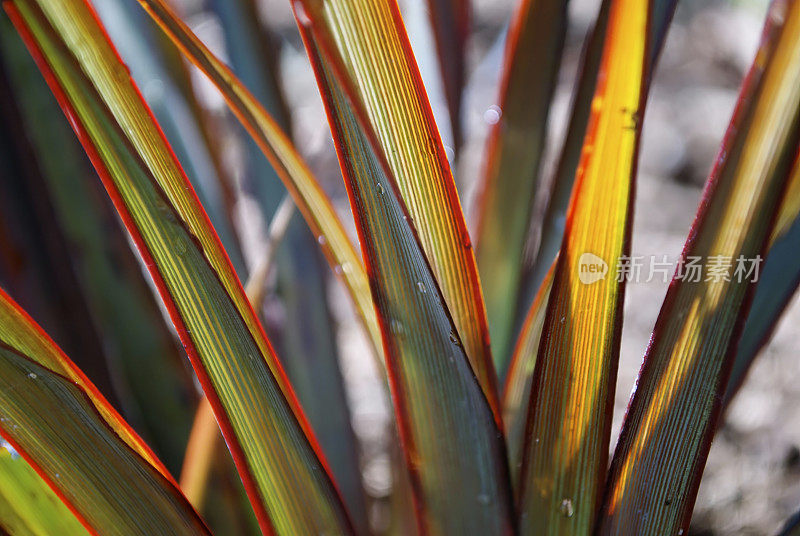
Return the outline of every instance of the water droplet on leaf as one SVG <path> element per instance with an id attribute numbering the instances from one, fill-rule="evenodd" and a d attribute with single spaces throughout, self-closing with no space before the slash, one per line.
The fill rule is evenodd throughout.
<path id="1" fill-rule="evenodd" d="M 449 335 L 450 342 L 457 346 L 461 346 L 461 343 L 459 338 L 456 332 L 455 331 L 451 331 Z"/>
<path id="2" fill-rule="evenodd" d="M 567 498 L 562 500 L 559 510 L 561 514 L 568 518 L 573 516 L 574 512 L 574 508 L 571 499 Z"/>

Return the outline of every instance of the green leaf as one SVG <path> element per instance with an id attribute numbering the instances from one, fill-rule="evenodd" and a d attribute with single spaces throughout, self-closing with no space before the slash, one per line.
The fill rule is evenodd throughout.
<path id="1" fill-rule="evenodd" d="M 343 88 L 349 98 L 362 102 L 360 120 L 374 132 L 385 156 L 391 173 L 396 179 L 401 198 L 408 211 L 434 275 L 440 287 L 465 351 L 498 422 L 500 415 L 495 373 L 491 358 L 485 312 L 473 251 L 448 163 L 395 0 L 310 0 L 293 4 L 301 20 L 309 19 L 316 40 L 328 61 L 332 63 L 340 80 L 351 80 Z"/>
<path id="2" fill-rule="evenodd" d="M 723 403 L 726 407 L 735 395 L 745 378 L 753 361 L 767 342 L 800 283 L 800 256 L 796 255 L 800 247 L 800 219 L 798 213 L 800 198 L 800 164 L 796 161 L 784 199 L 772 237 L 770 246 L 753 300 L 737 349 Z"/>
<path id="3" fill-rule="evenodd" d="M 491 127 L 488 138 L 485 168 L 478 185 L 476 232 L 477 256 L 489 322 L 494 360 L 500 378 L 504 378 L 509 361 L 513 340 L 514 316 L 524 247 L 527 239 L 535 191 L 539 185 L 540 163 L 544 148 L 551 100 L 556 83 L 567 24 L 567 2 L 563 0 L 523 0 L 517 7 L 507 38 L 499 101 L 499 118 Z"/>
<path id="4" fill-rule="evenodd" d="M 381 337 L 370 295 L 369 284 L 362 264 L 325 192 L 313 176 L 285 133 L 257 100 L 219 59 L 215 57 L 162 0 L 139 0 L 143 6 L 167 35 L 197 67 L 203 71 L 222 93 L 231 109 L 253 138 L 275 168 L 308 224 L 328 262 L 343 281 L 351 296 L 361 319 L 378 353 L 382 347 Z"/>
<path id="5" fill-rule="evenodd" d="M 325 277 L 329 272 L 320 259 L 315 238 L 301 219 L 294 218 L 284 242 L 276 253 L 277 277 L 277 294 L 284 308 L 284 318 L 279 326 L 271 326 L 268 318 L 264 324 L 269 335 L 274 332 L 283 366 L 326 457 L 358 532 L 366 533 L 369 525 L 364 491 L 362 486 L 358 444 L 351 426 L 351 417 L 339 363 L 334 326 L 327 303 L 328 290 Z M 277 61 L 280 48 L 275 38 L 261 25 L 254 0 L 224 0 L 211 3 L 222 24 L 232 68 L 254 95 L 286 130 L 290 123 L 277 76 Z M 266 219 L 274 219 L 279 202 L 286 190 L 274 169 L 266 162 L 259 146 L 248 135 L 245 158 L 245 175 Z"/>
<path id="6" fill-rule="evenodd" d="M 722 401 L 741 328 L 747 315 L 755 284 L 749 270 L 766 253 L 775 215 L 779 208 L 800 140 L 800 3 L 776 0 L 770 8 L 760 48 L 747 77 L 716 164 L 707 183 L 703 199 L 683 252 L 683 271 L 673 280 L 658 318 L 612 462 L 599 529 L 600 534 L 673 534 L 687 531 L 701 475 L 722 408 Z M 686 261 L 699 257 L 706 268 L 697 282 Z M 718 276 L 728 263 L 728 279 Z M 722 270 L 711 272 L 714 264 Z"/>
<path id="7" fill-rule="evenodd" d="M 520 525 L 522 534 L 585 534 L 591 531 L 600 501 L 606 468 L 619 348 L 625 283 L 613 273 L 618 260 L 628 255 L 636 155 L 639 141 L 647 47 L 649 4 L 633 0 L 614 0 L 610 6 L 608 30 L 584 146 L 567 215 L 565 233 L 555 270 L 528 402 L 525 444 L 518 486 Z"/>
<path id="8" fill-rule="evenodd" d="M 263 531 L 281 534 L 351 533 L 351 524 L 310 430 L 279 363 L 210 224 L 191 187 L 130 78 L 89 7 L 85 3 L 65 0 L 35 3 L 30 0 L 17 0 L 10 6 L 22 28 L 29 32 L 27 42 L 88 152 L 153 277 L 227 441 Z"/>
<path id="9" fill-rule="evenodd" d="M 75 516 L 26 461 L 19 456 L 10 445 L 6 444 L 0 450 L 0 529 L 3 533 L 13 536 L 49 536 L 56 534 L 67 536 L 85 536 L 89 534 Z"/>
<path id="10" fill-rule="evenodd" d="M 126 0 L 105 0 L 96 6 L 102 23 L 114 38 L 114 42 L 138 86 L 143 88 L 143 95 L 198 195 L 214 226 L 237 273 L 244 278 L 246 274 L 243 256 L 235 229 L 234 216 L 228 204 L 223 182 L 225 178 L 213 164 L 212 148 L 207 145 L 200 134 L 203 118 L 194 111 L 173 82 L 173 73 L 160 56 L 155 35 L 146 14 L 135 4 Z"/>
<path id="11" fill-rule="evenodd" d="M 61 272 L 74 268 L 77 277 L 72 290 L 80 293 L 90 314 L 77 316 L 76 322 L 95 328 L 103 337 L 103 347 L 112 369 L 116 371 L 114 385 L 124 402 L 121 406 L 128 420 L 145 438 L 171 470 L 179 469 L 191 420 L 190 406 L 195 391 L 192 379 L 183 365 L 184 358 L 158 307 L 129 245 L 123 229 L 114 221 L 115 216 L 100 183 L 85 180 L 92 172 L 86 157 L 51 93 L 7 18 L 1 17 L 2 52 L 13 87 L 13 96 L 22 117 L 18 140 L 29 140 L 42 176 L 36 195 L 50 202 L 54 210 L 54 225 L 65 235 L 64 242 L 69 245 L 54 269 Z M 83 370 L 94 378 L 93 371 L 84 366 Z M 52 279 L 55 273 L 47 273 L 43 278 Z M 47 123 L 48 128 L 30 128 Z"/>
<path id="12" fill-rule="evenodd" d="M 93 533 L 123 536 L 141 532 L 149 534 L 209 534 L 203 523 L 181 493 L 163 465 L 86 378 L 46 335 L 4 292 L 0 290 L 0 434 L 25 459 Z"/>
<path id="13" fill-rule="evenodd" d="M 343 89 L 353 81 L 337 77 L 343 73 L 337 57 L 332 57 L 318 45 L 314 22 L 307 28 L 306 13 L 311 13 L 314 21 L 319 12 L 309 11 L 296 12 L 309 56 L 315 69 L 339 156 L 373 292 L 377 314 L 384 337 L 384 350 L 402 444 L 414 494 L 420 532 L 427 534 L 512 534 L 511 500 L 503 437 L 493 412 L 471 367 L 432 270 L 428 262 L 376 134 L 364 120 L 366 112 L 358 94 Z"/>

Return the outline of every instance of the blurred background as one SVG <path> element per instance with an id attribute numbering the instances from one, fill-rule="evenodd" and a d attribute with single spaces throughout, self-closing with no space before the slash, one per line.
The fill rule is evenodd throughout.
<path id="1" fill-rule="evenodd" d="M 4 82 L 3 92 L 21 101 L 18 110 L 3 109 L 3 121 L 17 121 L 31 146 L 19 148 L 20 140 L 2 139 L 13 172 L 0 176 L 0 282 L 80 365 L 177 473 L 197 402 L 197 388 L 170 331 L 147 324 L 160 314 L 112 212 L 79 147 L 65 140 L 70 134 L 61 115 L 45 104 L 28 104 L 19 79 Z M 755 54 L 768 0 L 682 0 L 679 6 L 657 69 L 645 114 L 634 220 L 633 255 L 676 258 L 682 248 L 706 178 L 731 115 L 741 81 Z M 264 255 L 267 225 L 284 196 L 283 186 L 225 107 L 224 101 L 202 74 L 181 61 L 133 0 L 94 0 L 95 6 L 198 191 L 243 281 Z M 391 525 L 393 482 L 391 412 L 372 353 L 342 288 L 321 260 L 300 217 L 295 214 L 270 276 L 263 316 L 308 413 L 331 419 L 326 407 L 313 407 L 317 377 L 342 377 L 328 397 L 346 399 L 352 414 L 352 437 L 321 437 L 323 444 L 358 441 L 361 458 L 346 460 L 346 448 L 331 457 L 360 467 L 367 496 L 364 504 L 375 527 Z M 694 513 L 692 534 L 773 534 L 800 506 L 800 364 L 798 357 L 800 306 L 795 298 L 729 410 L 713 444 Z M 225 0 L 181 0 L 174 3 L 190 27 L 229 64 L 290 133 L 356 238 L 324 111 L 287 0 L 260 0 L 244 13 Z M 497 90 L 506 31 L 515 0 L 474 0 L 463 101 L 464 143 L 456 156 L 424 1 L 401 0 L 404 17 L 456 178 L 465 211 L 469 216 L 475 182 L 482 169 L 486 133 L 496 117 Z M 629 284 L 627 290 L 612 447 L 667 286 L 657 279 Z M 551 170 L 560 147 L 583 41 L 599 7 L 599 0 L 572 0 L 564 59 L 548 127 L 550 138 L 543 170 Z M 37 75 L 2 19 L 3 70 L 23 73 L 33 86 Z M 232 520 L 225 510 L 237 501 L 235 492 L 218 492 L 227 498 L 203 512 L 211 525 L 230 526 L 229 534 L 250 533 L 251 520 Z M 235 489 L 238 484 L 223 460 L 211 483 L 215 490 Z M 30 169 L 38 148 L 63 143 L 63 153 Z M 36 118 L 59 123 L 55 132 L 43 132 Z M 79 203 L 88 203 L 83 213 L 73 216 Z M 138 313 L 131 313 L 131 300 L 137 301 Z M 33 177 L 21 184 L 14 176 Z M 40 186 L 51 195 L 36 195 Z"/>

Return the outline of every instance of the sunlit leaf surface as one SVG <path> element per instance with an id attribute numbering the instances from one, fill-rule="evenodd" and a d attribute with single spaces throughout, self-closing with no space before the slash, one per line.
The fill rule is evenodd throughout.
<path id="1" fill-rule="evenodd" d="M 536 193 L 543 199 L 547 199 L 546 208 L 540 218 L 532 220 L 523 265 L 519 290 L 516 300 L 515 334 L 529 310 L 531 304 L 561 245 L 566 213 L 591 109 L 591 105 L 607 27 L 610 2 L 604 1 L 600 9 L 594 28 L 586 41 L 580 70 L 573 97 L 572 108 L 566 135 L 552 181 L 541 185 L 551 191 Z M 648 42 L 648 63 L 647 80 L 648 86 L 652 78 L 660 52 L 663 46 L 676 4 L 676 0 L 655 0 L 650 13 L 651 37 Z"/>
<path id="2" fill-rule="evenodd" d="M 602 534 L 674 534 L 687 531 L 700 478 L 719 416 L 738 337 L 754 291 L 752 270 L 767 251 L 773 218 L 779 206 L 790 169 L 796 157 L 800 135 L 800 3 L 778 0 L 771 5 L 761 44 L 741 94 L 720 153 L 683 252 L 683 267 L 671 284 L 659 316 L 613 460 L 599 528 Z M 689 266 L 698 256 L 704 266 L 700 278 L 690 275 Z"/>
<path id="3" fill-rule="evenodd" d="M 491 361 L 485 312 L 472 247 L 449 166 L 395 0 L 304 0 L 294 4 L 301 22 L 308 22 L 327 62 L 342 76 L 351 82 L 342 88 L 348 96 L 364 103 L 358 119 L 372 129 L 381 147 L 435 277 L 439 285 L 468 358 L 498 420 L 500 416 L 495 373 Z"/>
<path id="4" fill-rule="evenodd" d="M 328 262 L 345 283 L 377 351 L 381 349 L 381 338 L 370 295 L 369 285 L 361 262 L 328 198 L 288 138 L 275 121 L 224 64 L 210 52 L 194 34 L 182 23 L 162 0 L 140 0 L 140 2 L 164 31 L 196 66 L 204 72 L 222 93 L 234 113 L 255 140 L 275 168 L 315 236 Z"/>
<path id="5" fill-rule="evenodd" d="M 349 80 L 334 76 L 330 58 L 322 55 L 311 30 L 303 26 L 304 39 L 322 92 L 355 218 L 384 340 L 386 360 L 401 440 L 414 494 L 419 527 L 422 534 L 508 534 L 512 533 L 511 498 L 503 438 L 500 427 L 467 359 L 461 340 L 447 309 L 440 289 L 425 256 L 377 137 L 368 125 L 359 121 L 357 109 L 363 106 L 357 95 L 350 100 L 342 88 Z"/>
<path id="6" fill-rule="evenodd" d="M 29 29 L 28 44 L 91 158 L 154 279 L 217 418 L 263 530 L 284 534 L 315 533 L 350 533 L 350 521 L 280 365 L 207 218 L 187 180 L 90 8 L 84 2 L 62 0 L 38 3 L 21 0 L 10 5 L 21 27 Z"/>
<path id="7" fill-rule="evenodd" d="M 67 536 L 85 536 L 89 534 L 74 515 L 27 462 L 16 453 L 10 445 L 6 444 L 0 451 L 0 530 L 5 534 L 16 536 L 49 536 L 56 534 Z"/>
<path id="8" fill-rule="evenodd" d="M 624 285 L 615 272 L 619 260 L 629 253 L 633 182 L 643 100 L 641 89 L 646 66 L 648 3 L 631 0 L 616 0 L 611 3 L 607 33 L 592 109 L 567 217 L 564 238 L 556 266 L 530 392 L 522 466 L 519 478 L 520 531 L 525 534 L 585 534 L 591 530 L 600 501 L 605 474 L 619 349 Z"/>
<path id="9" fill-rule="evenodd" d="M 163 465 L 87 379 L 26 314 L 4 292 L 0 290 L 0 434 L 31 465 L 88 529 L 98 534 L 127 535 L 141 531 L 153 534 L 207 534 L 204 524 L 180 492 Z"/>

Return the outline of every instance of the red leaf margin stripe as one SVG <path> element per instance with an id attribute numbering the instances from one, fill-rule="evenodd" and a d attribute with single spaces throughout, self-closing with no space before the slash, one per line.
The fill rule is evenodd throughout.
<path id="1" fill-rule="evenodd" d="M 610 466 L 596 530 L 597 534 L 613 534 L 630 526 L 630 505 L 621 503 L 636 501 L 639 497 L 630 490 L 640 482 L 627 482 L 624 477 L 650 474 L 624 470 L 632 458 L 641 463 L 641 456 L 630 453 L 638 447 L 637 435 L 644 426 L 647 444 L 653 444 L 660 422 L 644 421 L 643 414 L 647 414 L 652 400 L 647 398 L 651 384 L 663 379 L 656 375 L 668 372 L 671 361 L 664 361 L 658 345 L 673 319 L 683 281 L 677 270 L 667 289 L 667 293 L 656 321 L 626 413 Z M 725 185 L 727 167 L 731 166 L 737 174 L 738 160 L 744 151 L 742 139 L 749 132 L 763 96 L 763 91 L 770 74 L 769 66 L 775 61 L 776 52 L 786 33 L 791 9 L 795 26 L 800 5 L 794 0 L 771 0 L 754 60 L 745 77 L 718 154 L 702 193 L 699 205 L 682 250 L 679 265 L 698 247 L 702 247 L 704 228 L 714 223 L 712 217 L 717 192 Z M 719 358 L 722 362 L 716 374 L 716 392 L 709 391 L 710 402 L 704 424 L 693 432 L 701 434 L 686 483 L 677 490 L 672 490 L 669 504 L 680 509 L 675 522 L 679 533 L 687 532 L 709 450 L 722 415 L 725 391 L 742 331 L 757 287 L 756 282 L 748 281 L 739 306 L 739 314 L 732 326 L 726 345 Z M 757 247 L 759 258 L 766 259 L 784 195 L 788 191 L 790 170 L 800 164 L 800 123 L 796 114 L 793 129 L 788 135 L 791 141 L 784 146 L 784 160 L 791 160 L 782 178 L 772 184 L 779 186 L 773 213 L 766 222 L 766 231 Z M 652 527 L 647 527 L 647 520 L 657 518 L 660 512 L 652 511 L 635 519 L 640 532 L 652 533 Z M 661 484 L 655 474 L 656 487 L 651 481 L 646 493 L 655 501 Z M 697 396 L 694 404 L 701 404 L 707 399 Z M 658 466 L 665 463 L 664 458 L 658 458 Z M 692 424 L 684 419 L 682 427 Z M 620 515 L 620 503 L 626 511 Z M 652 449 L 640 448 L 639 453 Z M 662 518 L 661 531 L 666 526 Z M 637 515 L 644 512 L 638 507 Z"/>
<path id="2" fill-rule="evenodd" d="M 80 119 L 60 85 L 55 75 L 12 0 L 3 0 L 3 5 L 80 141 L 118 212 L 154 282 L 205 394 L 214 409 L 215 416 L 225 439 L 263 534 L 276 534 L 242 449 L 236 438 L 232 425 L 202 364 L 178 310 L 147 246 L 113 181 L 110 174 Z M 278 375 L 279 383 L 289 388 L 282 390 L 299 425 L 304 432 L 312 449 L 319 460 L 341 501 L 341 494 L 334 480 L 330 477 L 332 473 L 307 420 L 300 410 L 299 402 L 280 363 L 276 361 L 276 368 L 269 367 Z M 136 85 L 132 83 L 132 88 L 174 162 L 188 185 L 188 181 L 179 162 L 155 118 Z M 87 0 L 76 0 L 84 2 L 120 64 L 124 64 L 93 7 Z M 187 192 L 198 208 L 204 224 L 213 229 L 209 218 L 202 206 L 194 189 L 190 185 Z M 229 268 L 233 272 L 233 267 L 215 231 L 211 236 Z M 266 344 L 272 348 L 259 322 L 257 325 Z M 245 294 L 240 281 L 236 278 L 235 283 L 241 293 Z M 254 318 L 255 314 L 250 303 L 245 302 Z M 170 481 L 175 484 L 174 478 L 170 476 Z"/>
<path id="3" fill-rule="evenodd" d="M 359 100 L 357 94 L 348 94 L 345 87 L 352 82 L 348 77 L 344 77 L 328 63 L 323 63 L 324 49 L 312 33 L 311 29 L 300 23 L 300 31 L 315 72 L 322 96 L 326 103 L 326 112 L 337 147 L 342 148 L 348 145 L 337 126 L 341 124 L 341 117 L 337 116 L 334 93 L 341 93 L 341 98 L 351 106 L 350 110 L 365 144 L 388 187 L 407 228 L 431 281 L 425 283 L 429 295 L 434 295 L 451 328 L 450 337 L 458 337 L 450 311 L 445 304 L 443 295 L 428 259 L 424 254 L 417 232 L 385 155 L 374 131 L 359 115 L 363 103 Z M 363 198 L 359 192 L 358 181 L 345 180 L 345 184 L 356 221 L 366 269 L 373 292 L 384 344 L 388 375 L 397 418 L 400 442 L 403 448 L 412 489 L 412 496 L 418 531 L 422 534 L 438 530 L 429 528 L 428 521 L 425 486 L 421 477 L 420 465 L 414 461 L 419 448 L 414 436 L 412 424 L 401 409 L 411 405 L 406 402 L 408 392 L 396 387 L 403 383 L 399 378 L 403 374 L 398 367 L 390 365 L 402 357 L 397 349 L 389 316 L 380 310 L 381 297 L 386 291 L 380 281 L 385 278 L 381 273 L 380 261 L 376 261 L 374 242 L 369 239 L 369 225 L 363 220 L 363 212 L 360 208 Z M 485 403 L 488 420 L 492 428 L 489 441 L 498 440 L 491 447 L 503 452 L 498 458 L 500 489 L 507 482 L 508 474 L 505 453 L 504 438 L 485 393 L 463 349 L 462 343 L 451 338 L 449 344 L 460 347 L 459 357 L 469 371 L 468 381 L 474 382 L 474 386 L 481 403 Z M 336 152 L 346 180 L 351 166 L 345 155 L 346 150 Z M 508 509 L 506 513 L 511 514 L 511 500 L 499 491 L 496 496 L 499 501 L 499 509 Z M 505 527 L 511 535 L 512 525 L 511 520 L 498 515 L 498 524 L 506 523 Z M 328 92 L 330 78 L 337 82 L 336 90 Z"/>
<path id="4" fill-rule="evenodd" d="M 137 455 L 152 466 L 169 487 L 174 489 L 175 494 L 188 510 L 196 514 L 198 525 L 205 527 L 205 523 L 190 503 L 183 495 L 177 483 L 160 460 L 152 450 L 110 404 L 94 385 L 32 317 L 13 300 L 4 290 L 0 287 L 0 302 L 6 302 L 27 324 L 43 343 L 52 347 L 62 371 L 53 370 L 44 363 L 36 363 L 55 374 L 74 384 L 82 390 L 88 401 L 88 405 L 94 408 L 100 420 L 106 423 L 111 431 L 115 434 Z M 0 435 L 31 467 L 91 535 L 101 536 L 49 475 L 26 450 L 5 428 L 4 422 L 0 421 Z M 18 350 L 5 344 L 0 343 L 4 347 L 16 354 L 21 354 Z M 109 423 L 109 419 L 113 420 L 114 427 Z M 13 22 L 15 16 L 10 14 Z"/>
<path id="5" fill-rule="evenodd" d="M 436 161 L 445 180 L 442 181 L 443 201 L 455 214 L 452 231 L 457 234 L 461 244 L 468 254 L 456 258 L 465 260 L 463 274 L 469 293 L 463 295 L 474 305 L 473 314 L 468 323 L 457 315 L 455 297 L 450 302 L 446 293 L 446 283 L 434 263 L 434 248 L 423 249 L 444 296 L 462 340 L 470 363 L 483 389 L 498 425 L 502 430 L 502 424 L 497 377 L 492 359 L 486 310 L 471 238 L 464 219 L 460 200 L 434 117 L 427 99 L 423 99 L 421 113 L 422 119 L 432 134 L 430 149 L 435 153 Z M 346 63 L 337 45 L 337 40 L 325 24 L 320 24 L 317 19 L 324 19 L 325 0 L 298 0 L 293 3 L 297 21 L 309 28 L 322 53 L 333 60 L 326 67 L 332 71 L 354 105 L 353 112 L 372 147 L 381 147 L 376 130 L 373 126 L 359 91 L 351 77 L 345 70 Z M 415 94 L 424 96 L 426 93 L 396 0 L 380 0 L 397 32 L 398 43 L 403 59 L 410 64 L 409 75 Z M 392 172 L 389 159 L 385 152 L 380 151 L 383 167 L 393 184 L 395 191 L 400 192 L 396 174 Z M 416 227 L 412 225 L 418 240 L 424 244 Z M 473 335 L 480 340 L 470 340 L 467 335 Z M 471 333 L 465 334 L 463 329 L 470 329 Z M 402 203 L 408 210 L 408 202 Z"/>

